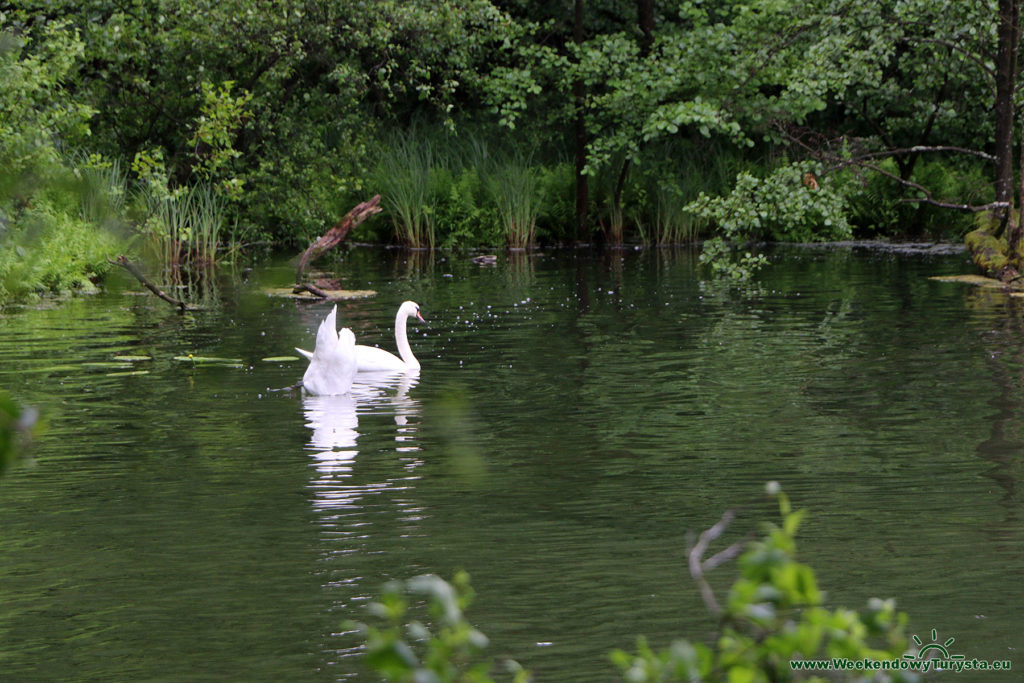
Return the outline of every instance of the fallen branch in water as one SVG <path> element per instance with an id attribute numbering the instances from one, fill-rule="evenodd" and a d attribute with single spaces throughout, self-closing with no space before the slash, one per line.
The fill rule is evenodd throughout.
<path id="1" fill-rule="evenodd" d="M 158 297 L 167 302 L 178 307 L 180 311 L 202 310 L 191 306 L 185 302 L 174 298 L 164 292 L 146 278 L 137 267 L 130 262 L 124 255 L 119 255 L 116 260 L 106 259 L 109 263 L 120 266 L 130 273 L 143 285 Z"/>
<path id="2" fill-rule="evenodd" d="M 295 286 L 292 291 L 297 294 L 304 292 L 310 293 L 322 299 L 330 299 L 331 295 L 326 291 L 315 285 L 307 283 L 303 283 Z"/>
<path id="3" fill-rule="evenodd" d="M 336 246 L 346 238 L 348 233 L 366 219 L 382 211 L 379 205 L 381 199 L 380 195 L 375 195 L 371 199 L 356 206 L 332 228 L 309 247 L 305 251 L 300 257 L 295 282 L 300 283 L 306 269 L 311 262 L 322 255 L 326 251 Z"/>

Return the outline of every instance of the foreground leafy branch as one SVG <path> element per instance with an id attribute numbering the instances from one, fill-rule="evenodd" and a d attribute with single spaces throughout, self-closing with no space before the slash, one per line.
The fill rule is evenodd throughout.
<path id="1" fill-rule="evenodd" d="M 369 605 L 370 613 L 386 622 L 382 628 L 359 622 L 349 622 L 348 627 L 357 631 L 366 641 L 366 663 L 387 681 L 425 683 L 492 683 L 490 661 L 479 659 L 489 642 L 486 636 L 470 624 L 463 613 L 473 597 L 468 574 L 463 571 L 456 573 L 452 584 L 435 575 L 418 576 L 403 582 L 392 582 L 386 585 L 380 600 Z M 425 596 L 428 600 L 431 621 L 427 623 L 408 617 L 410 606 L 407 595 Z M 517 683 L 529 681 L 529 674 L 513 661 L 507 661 L 506 666 Z"/>
<path id="2" fill-rule="evenodd" d="M 719 619 L 720 631 L 711 645 L 681 639 L 656 652 L 641 635 L 634 652 L 616 650 L 609 655 L 626 682 L 645 683 L 672 681 L 744 682 L 753 683 L 824 679 L 808 676 L 792 664 L 837 658 L 853 662 L 892 662 L 907 652 L 906 615 L 896 611 L 894 600 L 872 599 L 864 610 L 827 609 L 812 568 L 797 561 L 795 534 L 806 512 L 794 510 L 778 484 L 770 481 L 766 490 L 778 500 L 782 523 L 765 523 L 761 539 L 735 543 L 706 558 L 713 543 L 721 538 L 736 516 L 731 510 L 697 537 L 688 551 L 688 568 L 710 613 Z M 380 600 L 370 606 L 371 612 L 387 624 L 380 628 L 361 623 L 350 624 L 366 641 L 366 663 L 386 680 L 491 683 L 492 661 L 481 658 L 488 639 L 468 622 L 463 613 L 472 596 L 467 573 L 459 572 L 451 584 L 432 574 L 389 584 Z M 723 603 L 716 595 L 705 575 L 738 556 L 739 573 Z M 838 673 L 847 681 L 918 681 L 913 671 L 850 671 Z M 425 595 L 429 601 L 432 626 L 410 618 L 407 595 Z M 516 682 L 532 680 L 519 665 L 511 662 L 509 668 Z"/>
<path id="3" fill-rule="evenodd" d="M 637 652 L 614 651 L 611 658 L 628 682 L 677 681 L 784 681 L 804 679 L 790 666 L 791 661 L 841 658 L 853 661 L 888 661 L 900 658 L 909 644 L 905 635 L 906 615 L 895 611 L 895 601 L 872 599 L 864 610 L 826 609 L 812 568 L 796 560 L 795 534 L 805 512 L 792 510 L 789 500 L 776 482 L 770 482 L 767 490 L 778 499 L 782 520 L 781 525 L 765 524 L 764 538 L 748 543 L 739 559 L 740 575 L 731 587 L 724 608 L 720 608 L 703 573 L 720 564 L 721 559 L 736 554 L 736 544 L 704 561 L 703 556 L 712 542 L 722 535 L 733 518 L 728 511 L 719 522 L 703 533 L 689 552 L 690 573 L 698 583 L 710 611 L 720 616 L 722 626 L 713 646 L 678 639 L 662 651 L 653 651 L 642 637 L 638 639 Z M 873 676 L 850 678 L 844 680 L 904 681 L 916 679 L 913 674 L 878 672 Z"/>

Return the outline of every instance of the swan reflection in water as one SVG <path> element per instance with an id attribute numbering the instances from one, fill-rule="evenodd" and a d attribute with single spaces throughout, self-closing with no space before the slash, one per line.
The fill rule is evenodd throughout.
<path id="1" fill-rule="evenodd" d="M 416 374 L 374 373 L 358 373 L 350 393 L 338 395 L 304 395 L 302 399 L 306 425 L 312 432 L 307 446 L 317 474 L 310 483 L 314 493 L 314 506 L 322 508 L 349 508 L 364 492 L 389 488 L 392 482 L 358 484 L 348 481 L 359 451 L 358 441 L 362 437 L 372 438 L 369 425 L 360 434 L 359 423 L 360 416 L 393 415 L 395 426 L 395 451 L 404 454 L 420 451 L 416 441 L 421 405 L 419 401 L 409 396 L 409 391 L 419 382 Z M 407 470 L 418 465 L 418 460 L 405 465 Z"/>

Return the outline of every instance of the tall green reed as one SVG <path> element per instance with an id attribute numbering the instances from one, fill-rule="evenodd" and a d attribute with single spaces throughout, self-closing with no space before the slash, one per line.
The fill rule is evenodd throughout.
<path id="1" fill-rule="evenodd" d="M 684 195 L 684 190 L 678 183 L 660 179 L 651 195 L 653 203 L 651 210 L 654 239 L 658 244 L 677 244 L 695 241 L 699 230 L 699 219 L 684 209 L 688 202 Z"/>
<path id="2" fill-rule="evenodd" d="M 709 226 L 708 221 L 687 210 L 687 206 L 703 192 L 710 195 L 727 194 L 731 189 L 737 172 L 750 163 L 742 163 L 737 152 L 719 145 L 702 146 L 666 144 L 648 150 L 643 183 L 646 189 L 645 213 L 652 228 L 653 240 L 659 244 L 678 244 L 696 241 Z"/>
<path id="3" fill-rule="evenodd" d="M 537 218 L 542 204 L 538 169 L 532 164 L 529 157 L 518 152 L 514 152 L 495 159 L 487 165 L 485 172 L 487 193 L 497 209 L 500 222 L 509 247 L 515 249 L 525 249 L 533 246 L 535 242 Z"/>
<path id="4" fill-rule="evenodd" d="M 399 240 L 407 246 L 417 248 L 431 248 L 435 245 L 434 204 L 432 178 L 435 166 L 439 161 L 432 141 L 424 136 L 416 129 L 391 135 L 387 146 L 380 156 L 376 172 L 376 181 L 385 211 L 390 215 Z"/>
<path id="5" fill-rule="evenodd" d="M 74 166 L 75 172 L 79 179 L 78 189 L 80 205 L 79 214 L 85 219 L 101 225 L 121 220 L 125 208 L 128 191 L 127 175 L 120 161 L 115 159 L 101 163 L 76 155 L 69 160 Z"/>
<path id="6" fill-rule="evenodd" d="M 164 194 L 147 190 L 143 190 L 143 199 L 148 209 L 149 216 L 143 229 L 149 240 L 150 249 L 165 267 L 172 268 L 188 265 L 199 268 L 212 266 L 216 263 L 221 231 L 225 221 L 225 202 L 209 184 L 200 184 Z"/>

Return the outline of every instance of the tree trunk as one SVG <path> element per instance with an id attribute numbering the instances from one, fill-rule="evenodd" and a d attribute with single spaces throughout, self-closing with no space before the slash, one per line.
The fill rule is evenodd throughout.
<path id="1" fill-rule="evenodd" d="M 609 242 L 615 244 L 621 244 L 623 240 L 623 223 L 622 196 L 631 164 L 631 159 L 628 155 L 623 160 L 612 195 L 612 214 L 607 236 Z M 643 57 L 649 56 L 653 44 L 654 18 L 654 5 L 653 0 L 637 0 L 637 22 L 641 32 L 640 52 Z"/>
<path id="2" fill-rule="evenodd" d="M 994 105 L 995 125 L 995 153 L 996 159 L 995 201 L 1005 203 L 1004 222 L 1008 222 L 1007 240 L 1010 248 L 1008 256 L 1016 261 L 1017 247 L 1020 241 L 1021 225 L 1013 218 L 1014 190 L 1014 176 L 1013 149 L 1015 109 L 1013 101 L 1017 78 L 1017 65 L 1019 30 L 1020 0 L 998 0 L 999 20 L 997 30 L 998 43 L 996 61 L 996 96 Z"/>
<path id="3" fill-rule="evenodd" d="M 576 237 L 578 241 L 585 241 L 586 236 L 589 195 L 588 177 L 585 172 L 587 161 L 587 140 L 586 123 L 584 110 L 585 104 L 585 87 L 581 78 L 577 78 L 573 85 L 573 90 L 575 113 L 575 160 L 576 182 Z M 574 42 L 578 46 L 584 42 L 584 0 L 575 0 L 574 7 Z"/>
<path id="4" fill-rule="evenodd" d="M 641 31 L 642 35 L 640 46 L 641 48 L 641 55 L 645 57 L 649 55 L 653 44 L 654 36 L 655 15 L 654 12 L 654 0 L 637 0 L 637 5 L 638 25 Z"/>
<path id="5" fill-rule="evenodd" d="M 994 207 L 983 225 L 969 233 L 964 240 L 973 263 L 988 275 L 1009 283 L 1017 282 L 1022 268 L 1020 247 L 1022 228 L 1019 217 L 1015 217 L 1014 134 L 1016 113 L 1014 98 L 1018 77 L 1018 45 L 1021 35 L 1019 23 L 1021 0 L 998 0 L 997 50 L 995 62 L 994 143 L 994 153 L 996 169 Z M 1024 148 L 1022 158 L 1021 197 L 1024 198 Z"/>

